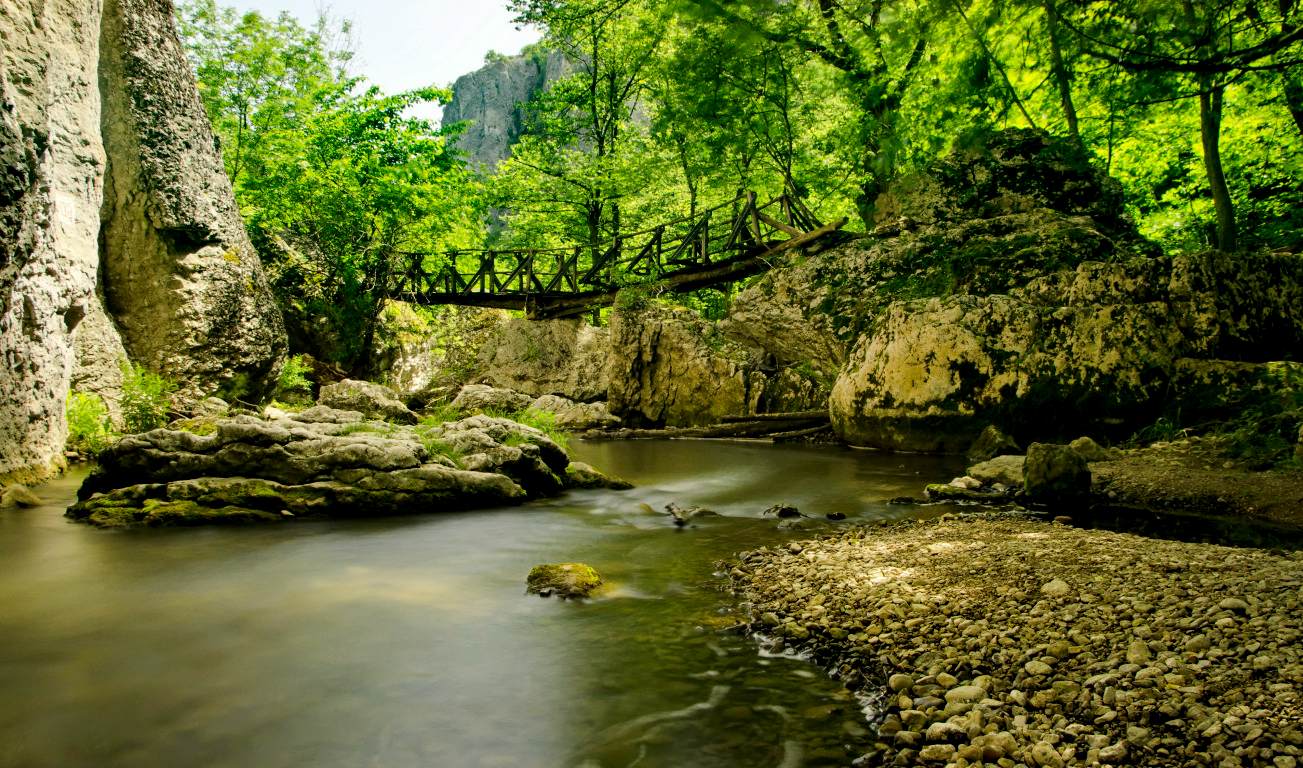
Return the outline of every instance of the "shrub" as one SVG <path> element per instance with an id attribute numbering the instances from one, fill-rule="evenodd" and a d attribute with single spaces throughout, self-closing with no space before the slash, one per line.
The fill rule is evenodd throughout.
<path id="1" fill-rule="evenodd" d="M 303 355 L 289 356 L 282 367 L 278 378 L 275 396 L 281 399 L 294 400 L 296 395 L 305 395 L 311 392 L 312 383 L 308 377 L 312 369 Z"/>
<path id="2" fill-rule="evenodd" d="M 97 453 L 109 445 L 116 438 L 107 408 L 101 397 L 93 393 L 70 392 L 66 401 L 66 413 L 68 428 L 67 449 L 83 453 Z"/>
<path id="3" fill-rule="evenodd" d="M 128 433 L 139 433 L 162 427 L 168 422 L 172 406 L 172 395 L 177 389 L 177 383 L 125 360 L 122 365 L 123 379 L 121 403 L 124 431 Z"/>

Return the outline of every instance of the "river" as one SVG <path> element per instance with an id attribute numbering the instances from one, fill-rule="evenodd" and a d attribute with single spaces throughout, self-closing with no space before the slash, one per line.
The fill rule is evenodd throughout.
<path id="1" fill-rule="evenodd" d="M 142 767 L 581 767 L 844 766 L 863 750 L 866 731 L 858 702 L 817 668 L 799 659 L 762 653 L 753 639 L 718 629 L 738 622 L 714 572 L 716 562 L 735 552 L 864 521 L 918 515 L 920 508 L 885 504 L 961 467 L 954 459 L 892 456 L 839 449 L 704 441 L 574 442 L 572 455 L 638 484 L 634 491 L 584 491 L 521 507 L 449 514 L 236 528 L 103 531 L 67 522 L 61 515 L 82 477 L 76 472 L 38 490 L 51 506 L 0 514 L 0 765 L 5 768 Z M 523 579 L 533 564 L 551 561 L 583 561 L 596 567 L 612 585 L 604 597 L 584 603 L 525 596 Z M 681 531 L 639 506 L 672 502 L 719 511 Z M 842 511 L 849 521 L 805 520 L 802 532 L 784 530 L 761 512 L 782 501 L 815 518 Z"/>

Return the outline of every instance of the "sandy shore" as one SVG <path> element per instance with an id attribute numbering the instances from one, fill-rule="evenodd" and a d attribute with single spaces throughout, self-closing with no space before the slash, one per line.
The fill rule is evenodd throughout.
<path id="1" fill-rule="evenodd" d="M 731 574 L 737 594 L 750 606 L 753 630 L 812 653 L 853 688 L 881 692 L 879 751 L 860 760 L 863 765 L 1042 766 L 1113 765 L 1162 766 L 1266 766 L 1293 768 L 1303 757 L 1303 555 L 1156 540 L 991 515 L 856 530 L 826 538 L 743 554 Z"/>

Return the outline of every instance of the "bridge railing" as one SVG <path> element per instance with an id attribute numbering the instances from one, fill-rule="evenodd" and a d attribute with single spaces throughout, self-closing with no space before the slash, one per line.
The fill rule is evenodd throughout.
<path id="1" fill-rule="evenodd" d="M 799 237 L 822 226 L 800 199 L 784 194 L 760 205 L 754 192 L 744 192 L 731 200 L 688 217 L 672 220 L 642 231 L 623 234 L 596 250 L 588 246 L 542 249 L 497 249 L 450 251 L 443 254 L 402 253 L 404 262 L 391 278 L 390 296 L 412 300 L 457 295 L 533 296 L 607 291 L 622 285 L 659 280 L 670 274 L 707 268 L 732 259 L 753 257 L 788 239 Z M 428 264 L 430 255 L 442 256 L 442 265 Z"/>

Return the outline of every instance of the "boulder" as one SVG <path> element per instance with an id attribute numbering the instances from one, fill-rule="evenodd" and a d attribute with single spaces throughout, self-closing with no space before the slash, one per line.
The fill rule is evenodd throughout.
<path id="1" fill-rule="evenodd" d="M 25 486 L 20 484 L 14 484 L 4 488 L 0 495 L 0 507 L 17 507 L 30 508 L 40 506 L 44 503 L 42 499 Z"/>
<path id="2" fill-rule="evenodd" d="M 381 385 L 370 382 L 348 379 L 321 387 L 317 403 L 330 409 L 359 412 L 369 418 L 375 418 L 402 424 L 415 424 L 418 418 L 399 399 L 394 391 Z"/>
<path id="3" fill-rule="evenodd" d="M 480 384 L 470 384 L 463 386 L 452 402 L 452 408 L 463 412 L 474 413 L 491 412 L 501 414 L 518 412 L 528 407 L 534 401 L 530 396 L 514 390 L 498 388 Z"/>
<path id="4" fill-rule="evenodd" d="M 975 478 L 986 485 L 1000 484 L 1013 488 L 1021 488 L 1024 483 L 1024 468 L 1026 457 L 1017 455 L 1002 455 L 969 467 L 967 471 L 969 476 Z"/>
<path id="5" fill-rule="evenodd" d="M 564 479 L 566 487 L 581 489 L 599 489 L 626 490 L 633 487 L 632 483 L 619 478 L 608 476 L 590 465 L 583 462 L 572 462 L 566 469 Z"/>
<path id="6" fill-rule="evenodd" d="M 1091 474 L 1086 460 L 1068 446 L 1034 443 L 1029 446 L 1026 458 L 1024 490 L 1031 501 L 1048 504 L 1080 502 L 1089 496 L 1091 485 Z"/>
<path id="7" fill-rule="evenodd" d="M 557 563 L 555 564 L 543 564 L 533 567 L 527 577 L 527 592 L 545 597 L 554 595 L 562 599 L 589 597 L 603 582 L 597 571 L 590 566 L 580 563 Z"/>
<path id="8" fill-rule="evenodd" d="M 1069 448 L 1088 463 L 1113 460 L 1119 458 L 1122 454 L 1118 449 L 1104 448 L 1087 435 L 1076 439 L 1069 443 Z"/>
<path id="9" fill-rule="evenodd" d="M 966 452 L 967 457 L 972 461 L 983 462 L 1000 455 L 1014 454 L 1020 452 L 1020 448 L 1014 440 L 994 425 L 987 425 Z"/>
<path id="10" fill-rule="evenodd" d="M 281 412 L 266 420 L 244 414 L 216 420 L 206 435 L 168 428 L 127 436 L 101 454 L 99 466 L 84 483 L 68 517 L 102 526 L 143 525 L 184 525 L 331 517 L 392 515 L 510 504 L 562 491 L 570 462 L 564 450 L 536 429 L 507 420 L 480 416 L 438 425 L 407 426 L 363 419 L 362 414 L 317 406 L 300 413 Z"/>
<path id="11" fill-rule="evenodd" d="M 621 424 L 621 420 L 610 413 L 605 402 L 579 403 L 554 395 L 545 395 L 530 403 L 529 410 L 554 414 L 556 427 L 568 431 L 595 430 L 605 430 L 618 428 Z"/>

